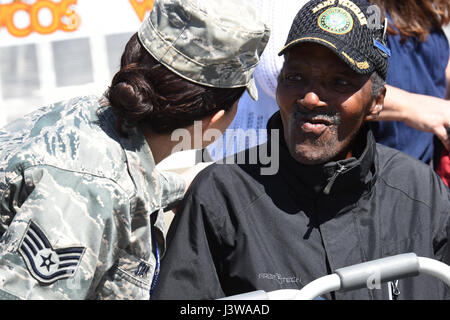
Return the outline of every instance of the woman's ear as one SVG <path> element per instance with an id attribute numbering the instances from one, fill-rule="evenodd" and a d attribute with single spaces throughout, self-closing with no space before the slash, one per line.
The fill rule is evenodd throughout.
<path id="1" fill-rule="evenodd" d="M 204 121 L 209 123 L 208 124 L 209 126 L 213 126 L 217 124 L 220 119 L 222 119 L 226 112 L 224 112 L 226 111 L 222 109 L 220 110 L 219 110 L 209 118 L 209 121 Z"/>
<path id="2" fill-rule="evenodd" d="M 233 120 L 237 112 L 239 100 L 237 100 L 232 106 L 230 110 L 226 111 L 223 109 L 218 110 L 214 114 L 203 119 L 203 130 L 212 129 L 219 129 L 222 133 L 226 130 Z"/>
<path id="3" fill-rule="evenodd" d="M 212 115 L 206 117 L 202 119 L 202 128 L 203 132 L 206 132 L 207 130 L 216 128 L 219 123 L 220 125 L 220 120 L 225 116 L 226 112 L 223 110 L 218 110 L 217 112 Z"/>
<path id="4" fill-rule="evenodd" d="M 385 96 L 386 94 L 386 87 L 383 87 L 380 91 L 378 95 L 374 100 L 366 117 L 367 122 L 368 121 L 372 121 L 378 117 L 383 108 Z"/>

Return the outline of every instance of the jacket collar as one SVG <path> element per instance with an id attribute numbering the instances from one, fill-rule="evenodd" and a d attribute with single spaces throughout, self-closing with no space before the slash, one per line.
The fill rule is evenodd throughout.
<path id="1" fill-rule="evenodd" d="M 376 176 L 374 167 L 376 152 L 376 145 L 374 137 L 368 126 L 364 124 L 356 138 L 358 140 L 356 145 L 361 146 L 353 151 L 354 156 L 347 159 L 336 161 L 331 161 L 327 163 L 318 165 L 305 165 L 296 161 L 290 154 L 284 139 L 283 126 L 280 113 L 276 112 L 269 121 L 267 126 L 270 144 L 270 133 L 271 129 L 276 129 L 280 130 L 280 172 L 290 179 L 295 179 L 299 183 L 293 184 L 304 191 L 317 195 L 321 194 L 330 195 L 344 193 L 356 188 L 360 190 L 363 186 L 364 190 L 372 185 Z"/>
<path id="2" fill-rule="evenodd" d="M 154 213 L 160 213 L 162 210 L 162 204 L 170 201 L 165 201 L 162 189 L 161 180 L 161 176 L 156 167 L 152 153 L 143 133 L 138 128 L 132 127 L 128 127 L 124 128 L 127 136 L 120 136 L 115 129 L 116 118 L 110 107 L 106 106 L 98 110 L 99 117 L 103 122 L 104 130 L 114 139 L 120 143 L 125 155 L 128 174 L 131 179 L 134 186 L 133 191 L 129 195 L 131 214 L 131 218 L 136 220 L 130 224 L 142 224 L 146 223 L 148 217 Z M 157 219 L 152 222 L 159 232 L 158 243 L 161 254 L 165 252 L 166 244 L 164 235 L 166 227 L 163 213 L 153 217 Z M 138 220 L 143 219 L 143 221 Z"/>

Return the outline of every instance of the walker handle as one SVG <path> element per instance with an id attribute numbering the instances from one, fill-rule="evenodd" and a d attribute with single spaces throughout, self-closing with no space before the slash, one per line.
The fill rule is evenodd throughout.
<path id="1" fill-rule="evenodd" d="M 364 288 L 373 288 L 378 284 L 400 279 L 417 276 L 420 273 L 419 260 L 415 253 L 406 253 L 362 263 L 338 269 L 334 271 L 341 278 L 341 286 L 340 290 L 346 291 Z"/>
<path id="2" fill-rule="evenodd" d="M 414 253 L 406 253 L 362 263 L 342 268 L 335 270 L 332 274 L 321 277 L 309 283 L 300 290 L 295 289 L 286 289 L 267 292 L 261 290 L 229 297 L 223 298 L 223 300 L 276 300 L 282 299 L 303 300 L 311 300 L 331 291 L 347 291 L 364 288 L 375 289 L 377 285 L 387 282 L 417 276 L 420 274 L 426 274 L 438 278 L 450 287 L 450 266 L 437 260 L 423 257 L 419 257 Z"/>

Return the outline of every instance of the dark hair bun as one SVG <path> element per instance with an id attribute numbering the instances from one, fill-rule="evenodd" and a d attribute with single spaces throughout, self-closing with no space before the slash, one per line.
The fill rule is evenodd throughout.
<path id="1" fill-rule="evenodd" d="M 116 74 L 109 89 L 107 97 L 111 106 L 116 114 L 130 125 L 135 125 L 140 122 L 143 118 L 150 116 L 154 109 L 152 101 L 149 97 L 152 97 L 153 88 L 151 87 L 151 83 L 143 77 L 142 73 L 135 67 L 129 65 L 126 69 Z"/>

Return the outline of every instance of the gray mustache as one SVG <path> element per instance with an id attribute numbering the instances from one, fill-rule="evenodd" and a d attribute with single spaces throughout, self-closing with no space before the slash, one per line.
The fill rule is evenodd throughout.
<path id="1" fill-rule="evenodd" d="M 324 121 L 328 122 L 333 125 L 337 125 L 341 123 L 341 118 L 339 114 L 337 113 L 330 113 L 318 112 L 320 113 L 306 111 L 297 109 L 294 113 L 294 117 L 296 120 L 305 121 Z"/>

